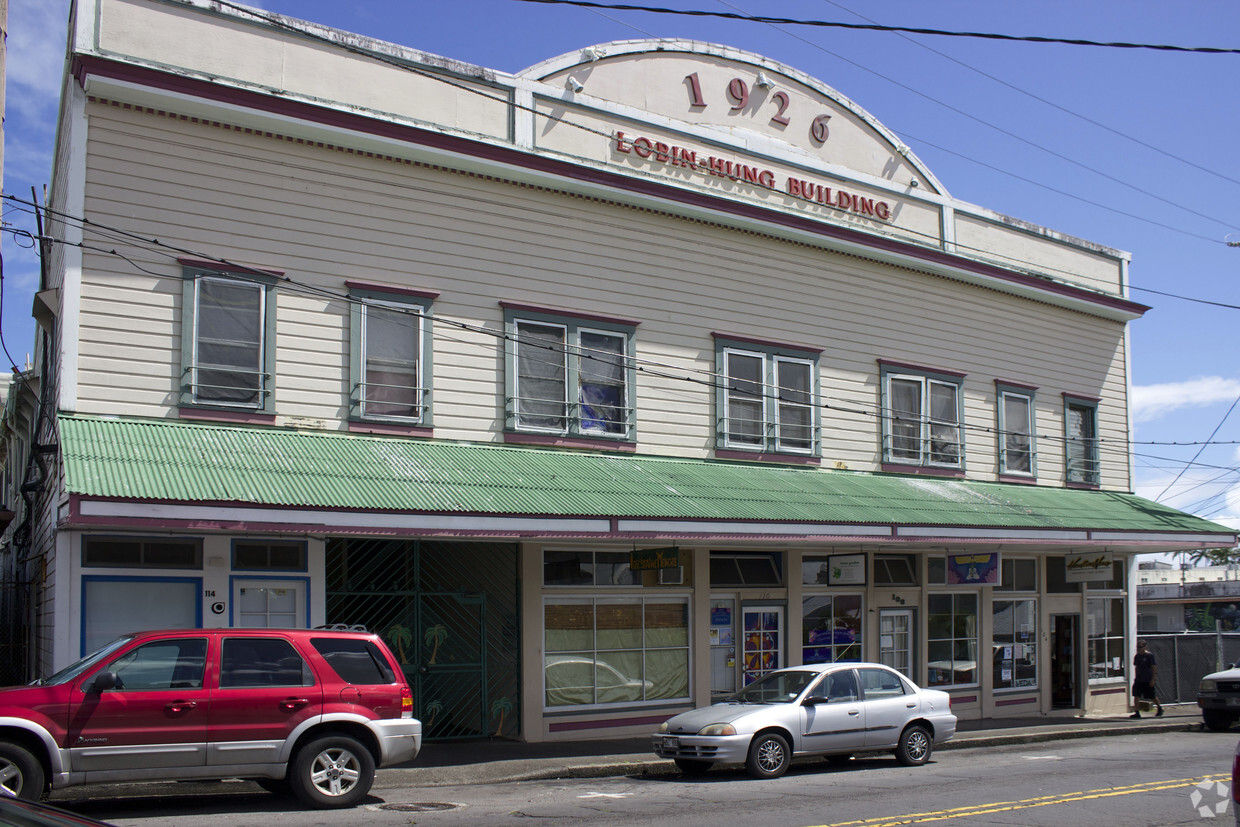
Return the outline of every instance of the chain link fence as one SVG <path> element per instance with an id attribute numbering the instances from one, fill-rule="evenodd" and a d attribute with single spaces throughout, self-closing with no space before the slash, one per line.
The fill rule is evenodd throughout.
<path id="1" fill-rule="evenodd" d="M 1156 686 L 1157 698 L 1164 703 L 1195 703 L 1200 679 L 1208 674 L 1223 669 L 1240 660 L 1240 632 L 1220 632 L 1216 633 L 1144 634 L 1139 637 L 1147 642 L 1147 650 L 1155 656 L 1158 667 Z"/>

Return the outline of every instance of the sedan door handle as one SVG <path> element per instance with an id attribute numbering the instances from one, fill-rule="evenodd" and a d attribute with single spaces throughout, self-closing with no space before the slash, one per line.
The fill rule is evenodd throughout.
<path id="1" fill-rule="evenodd" d="M 186 711 L 194 709 L 197 705 L 195 701 L 174 701 L 169 703 L 165 706 L 167 711 L 174 714 L 179 714 Z"/>
<path id="2" fill-rule="evenodd" d="M 914 703 L 907 703 L 906 706 L 907 708 L 912 709 L 916 708 L 916 704 Z"/>
<path id="3" fill-rule="evenodd" d="M 280 707 L 287 711 L 291 711 L 309 704 L 309 698 L 288 698 L 281 702 Z"/>
<path id="4" fill-rule="evenodd" d="M 858 716 L 859 714 L 859 710 L 849 710 L 848 713 L 851 716 Z"/>

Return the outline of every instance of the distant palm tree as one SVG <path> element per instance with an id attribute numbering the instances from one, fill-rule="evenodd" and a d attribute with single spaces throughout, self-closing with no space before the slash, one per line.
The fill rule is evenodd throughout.
<path id="1" fill-rule="evenodd" d="M 513 709 L 513 705 L 510 699 L 506 697 L 501 697 L 492 702 L 491 711 L 492 716 L 499 714 L 499 722 L 494 734 L 497 736 L 501 735 L 504 727 L 504 723 L 505 713 Z"/>
<path id="2" fill-rule="evenodd" d="M 433 647 L 431 656 L 428 663 L 435 664 L 439 647 L 448 637 L 448 630 L 443 624 L 436 624 L 425 630 L 424 639 L 425 644 Z"/>
<path id="3" fill-rule="evenodd" d="M 405 646 L 411 644 L 413 639 L 412 631 L 408 628 L 402 625 L 397 624 L 388 629 L 385 636 L 388 642 L 396 647 L 399 661 L 402 664 L 407 663 L 405 652 Z"/>

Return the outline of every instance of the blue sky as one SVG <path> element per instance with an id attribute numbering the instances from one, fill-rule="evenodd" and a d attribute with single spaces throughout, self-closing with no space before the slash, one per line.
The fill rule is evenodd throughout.
<path id="1" fill-rule="evenodd" d="M 451 3 L 301 0 L 265 0 L 259 7 L 510 73 L 586 45 L 653 36 L 711 41 L 759 53 L 818 78 L 863 107 L 903 139 L 956 198 L 1133 254 L 1131 297 L 1153 309 L 1131 325 L 1136 489 L 1142 495 L 1240 528 L 1240 443 L 1240 392 L 1240 368 L 1231 339 L 1240 311 L 1172 298 L 1160 292 L 1240 306 L 1240 249 L 1225 242 L 1240 241 L 1240 167 L 1235 154 L 1240 115 L 1236 100 L 1240 54 L 1209 54 L 1027 43 L 792 26 L 531 4 L 514 0 L 457 0 Z M 848 0 L 666 0 L 653 6 L 949 30 L 1198 47 L 1240 48 L 1240 4 L 1226 0 L 1092 2 L 1045 0 L 1035 3 L 888 0 L 880 4 Z M 49 182 L 69 0 L 10 0 L 3 192 L 26 199 Z M 32 297 L 37 281 L 37 260 L 14 233 L 3 233 L 3 344 L 19 367 L 33 348 Z M 33 231 L 31 219 L 5 205 L 5 225 Z"/>

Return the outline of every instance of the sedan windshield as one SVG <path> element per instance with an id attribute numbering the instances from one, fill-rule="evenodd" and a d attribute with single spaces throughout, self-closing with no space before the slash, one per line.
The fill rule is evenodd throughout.
<path id="1" fill-rule="evenodd" d="M 767 674 L 733 695 L 728 697 L 725 701 L 736 703 L 786 703 L 794 701 L 820 673 L 815 671 L 782 671 Z"/>
<path id="2" fill-rule="evenodd" d="M 78 661 L 48 677 L 34 681 L 32 685 L 57 685 L 74 679 L 132 639 L 133 635 L 127 635 L 116 639 Z"/>

